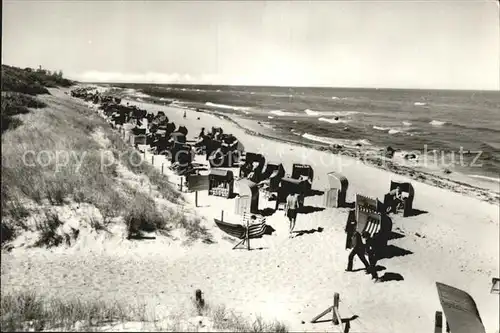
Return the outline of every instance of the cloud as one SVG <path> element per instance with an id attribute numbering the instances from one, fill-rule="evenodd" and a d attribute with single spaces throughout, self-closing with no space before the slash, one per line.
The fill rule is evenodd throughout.
<path id="1" fill-rule="evenodd" d="M 158 73 L 154 72 L 142 73 L 129 73 L 111 72 L 93 71 L 95 70 L 77 74 L 69 74 L 68 77 L 75 80 L 86 82 L 102 82 L 125 83 L 162 83 L 169 84 L 167 83 L 176 84 L 216 84 L 220 82 L 219 76 L 214 74 L 205 74 L 197 76 L 193 76 L 187 73 L 183 74 L 175 73 Z"/>

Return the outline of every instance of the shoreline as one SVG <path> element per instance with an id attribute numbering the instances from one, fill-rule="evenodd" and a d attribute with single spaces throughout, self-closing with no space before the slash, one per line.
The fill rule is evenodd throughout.
<path id="1" fill-rule="evenodd" d="M 395 174 L 413 179 L 435 187 L 444 188 L 454 192 L 468 195 L 492 204 L 500 204 L 500 183 L 497 184 L 498 191 L 479 185 L 488 181 L 484 177 L 475 175 L 471 176 L 456 172 L 452 173 L 459 178 L 470 178 L 466 180 L 475 181 L 471 178 L 476 178 L 476 184 L 468 183 L 464 181 L 438 175 L 426 170 L 425 171 L 403 165 L 398 164 L 390 160 L 384 160 L 380 158 L 363 158 L 358 155 L 363 155 L 363 151 L 359 149 L 345 148 L 344 146 L 340 154 L 330 151 L 333 155 L 351 158 L 357 161 Z M 318 151 L 328 152 L 329 148 L 316 144 L 303 142 L 266 134 L 264 131 L 258 131 L 246 126 L 222 112 L 201 109 L 197 110 L 190 107 L 183 107 L 176 105 L 167 105 L 167 107 L 208 114 L 216 117 L 220 117 L 232 123 L 249 135 L 254 136 L 258 136 L 271 141 L 297 146 L 304 147 Z M 136 101 L 126 96 L 125 100 L 135 103 L 143 103 L 153 107 L 158 106 L 158 104 L 142 101 Z M 245 119 L 245 122 L 257 123 L 253 120 Z M 496 187 L 493 183 L 492 187 Z"/>

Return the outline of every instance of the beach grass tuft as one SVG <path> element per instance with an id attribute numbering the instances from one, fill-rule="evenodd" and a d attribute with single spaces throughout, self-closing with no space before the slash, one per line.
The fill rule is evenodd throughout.
<path id="1" fill-rule="evenodd" d="M 120 324 L 131 322 L 141 322 L 143 327 L 154 327 L 153 331 L 194 331 L 199 331 L 201 327 L 193 327 L 193 325 L 181 325 L 182 322 L 190 322 L 185 311 L 177 311 L 185 315 L 174 315 L 162 324 L 156 313 L 150 309 L 146 303 L 142 302 L 131 304 L 115 301 L 71 299 L 63 298 L 48 298 L 31 291 L 2 293 L 0 302 L 1 306 L 0 329 L 4 331 L 14 332 L 19 331 L 65 330 L 78 331 L 103 331 Z M 217 331 L 238 332 L 288 332 L 287 326 L 278 321 L 268 322 L 259 317 L 252 321 L 230 311 L 224 306 L 205 306 L 201 315 L 209 319 Z"/>

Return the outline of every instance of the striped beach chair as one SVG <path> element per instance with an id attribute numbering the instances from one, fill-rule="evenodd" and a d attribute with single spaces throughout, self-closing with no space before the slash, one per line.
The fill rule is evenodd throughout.
<path id="1" fill-rule="evenodd" d="M 358 214 L 356 230 L 361 234 L 365 231 L 369 233 L 372 238 L 379 233 L 381 229 L 382 217 L 380 213 L 372 209 L 364 207 L 359 207 Z"/>
<path id="2" fill-rule="evenodd" d="M 232 248 L 235 249 L 242 245 L 247 244 L 247 249 L 250 250 L 250 239 L 261 238 L 266 232 L 267 227 L 266 223 L 266 219 L 263 217 L 257 217 L 256 222 L 252 223 L 251 218 L 252 214 L 245 212 L 242 217 L 242 224 L 235 224 L 227 222 L 222 221 L 218 219 L 213 219 L 218 227 L 227 234 L 233 237 L 240 239 L 241 241 Z"/>

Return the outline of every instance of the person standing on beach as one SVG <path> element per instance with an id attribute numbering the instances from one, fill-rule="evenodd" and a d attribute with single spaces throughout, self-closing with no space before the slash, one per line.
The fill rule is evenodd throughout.
<path id="1" fill-rule="evenodd" d="M 202 128 L 198 136 L 199 139 L 201 139 L 205 137 L 205 128 Z"/>
<path id="2" fill-rule="evenodd" d="M 298 194 L 292 194 L 292 193 L 288 195 L 286 200 L 285 215 L 288 217 L 290 225 L 289 226 L 289 237 L 292 238 L 293 236 L 292 234 L 295 227 L 296 219 L 297 215 L 298 201 Z"/>

